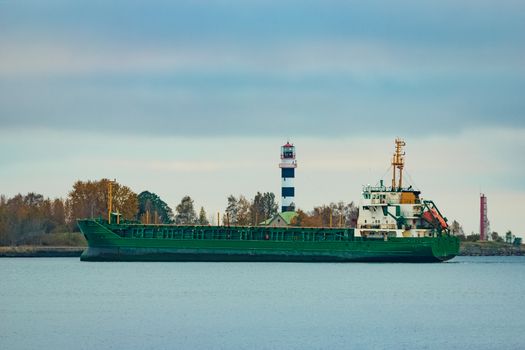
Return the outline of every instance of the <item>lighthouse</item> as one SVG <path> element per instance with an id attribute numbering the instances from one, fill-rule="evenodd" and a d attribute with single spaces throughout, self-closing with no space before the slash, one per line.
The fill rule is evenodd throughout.
<path id="1" fill-rule="evenodd" d="M 281 172 L 281 194 L 282 198 L 281 203 L 281 212 L 295 212 L 295 201 L 294 203 L 295 191 L 294 183 L 295 175 L 295 169 L 297 165 L 295 150 L 295 146 L 294 146 L 288 142 L 281 147 L 281 161 L 279 165 Z"/>

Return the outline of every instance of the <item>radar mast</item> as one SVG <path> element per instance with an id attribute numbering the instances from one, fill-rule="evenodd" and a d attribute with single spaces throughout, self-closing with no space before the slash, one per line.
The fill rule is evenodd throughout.
<path id="1" fill-rule="evenodd" d="M 403 173 L 404 163 L 404 157 L 405 153 L 403 148 L 406 144 L 405 141 L 399 138 L 396 138 L 395 143 L 395 152 L 393 156 L 392 163 L 393 170 L 392 185 L 392 190 L 401 190 L 402 186 Z M 400 170 L 399 171 L 399 181 L 400 182 L 396 183 L 396 169 Z"/>

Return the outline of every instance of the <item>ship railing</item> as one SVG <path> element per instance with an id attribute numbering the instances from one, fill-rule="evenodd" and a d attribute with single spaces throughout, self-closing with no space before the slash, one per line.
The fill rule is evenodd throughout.
<path id="1" fill-rule="evenodd" d="M 353 239 L 354 235 L 353 229 L 343 228 L 311 228 L 311 229 L 300 227 L 295 228 L 263 227 L 255 227 L 201 226 L 175 226 L 161 225 L 157 226 L 145 225 L 134 225 L 118 233 L 120 236 L 134 238 L 149 238 L 162 239 L 185 240 L 257 240 L 262 241 L 266 240 L 277 241 L 344 241 Z"/>
<path id="2" fill-rule="evenodd" d="M 419 193 L 419 191 L 411 187 L 413 186 L 398 188 L 399 187 L 385 186 L 379 186 L 363 185 L 362 187 L 362 191 L 365 192 L 401 192 L 406 191 Z"/>

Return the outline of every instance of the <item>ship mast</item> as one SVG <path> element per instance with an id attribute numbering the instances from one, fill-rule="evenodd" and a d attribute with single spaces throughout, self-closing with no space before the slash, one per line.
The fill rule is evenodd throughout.
<path id="1" fill-rule="evenodd" d="M 108 183 L 108 223 L 111 224 L 111 220 L 112 204 L 112 182 L 111 179 Z"/>
<path id="2" fill-rule="evenodd" d="M 392 183 L 392 190 L 396 189 L 399 190 L 402 188 L 403 171 L 404 165 L 404 157 L 405 153 L 403 150 L 403 148 L 406 144 L 404 140 L 397 138 L 395 141 L 395 152 L 393 156 L 392 163 L 393 172 Z M 399 171 L 399 181 L 400 182 L 396 183 L 396 169 L 400 170 Z"/>

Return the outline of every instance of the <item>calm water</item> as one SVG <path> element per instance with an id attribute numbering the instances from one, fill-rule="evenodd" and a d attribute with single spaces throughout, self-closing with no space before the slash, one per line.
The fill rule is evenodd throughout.
<path id="1" fill-rule="evenodd" d="M 271 349 L 327 349 L 370 348 L 379 349 L 424 348 L 525 349 L 525 257 L 481 257 L 477 258 L 456 258 L 452 262 L 440 264 L 354 264 L 244 263 L 82 263 L 76 258 L 0 259 L 0 349 L 221 349 L 244 348 Z"/>

